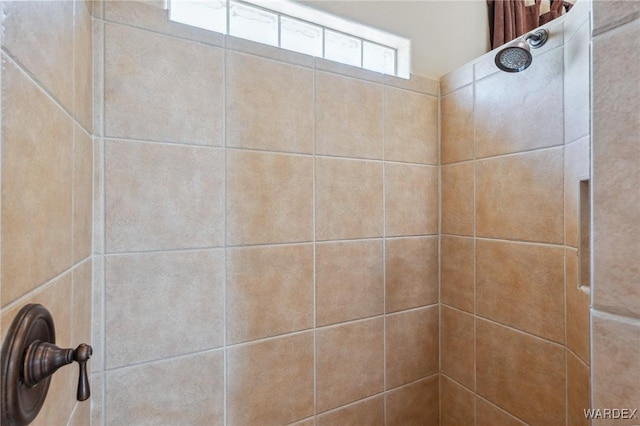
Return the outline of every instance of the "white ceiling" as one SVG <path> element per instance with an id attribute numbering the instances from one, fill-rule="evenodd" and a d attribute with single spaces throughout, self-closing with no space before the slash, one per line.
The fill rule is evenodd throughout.
<path id="1" fill-rule="evenodd" d="M 297 0 L 301 4 L 321 10 L 410 39 L 412 43 L 412 74 L 438 79 L 443 75 L 453 70 L 490 50 L 489 45 L 489 35 L 486 0 L 416 0 L 412 1 L 394 0 Z"/>

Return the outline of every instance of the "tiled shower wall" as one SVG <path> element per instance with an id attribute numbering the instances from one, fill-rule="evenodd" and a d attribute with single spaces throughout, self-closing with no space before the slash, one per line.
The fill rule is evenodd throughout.
<path id="1" fill-rule="evenodd" d="M 594 408 L 640 409 L 640 294 L 640 270 L 639 266 L 640 230 L 640 85 L 638 78 L 640 67 L 640 2 L 605 2 L 595 1 L 593 9 L 593 139 L 593 193 L 594 201 L 593 214 L 594 286 L 592 320 L 592 387 L 592 403 Z M 615 424 L 626 425 L 640 424 L 639 415 L 634 419 L 614 420 Z M 593 425 L 610 425 L 613 420 L 596 420 Z"/>
<path id="2" fill-rule="evenodd" d="M 493 51 L 447 76 L 441 81 L 442 137 L 441 159 L 442 217 L 440 312 L 441 414 L 441 425 L 588 425 L 582 409 L 589 407 L 589 289 L 580 285 L 579 261 L 590 253 L 579 253 L 580 180 L 589 179 L 590 4 L 581 0 L 563 20 L 549 24 L 550 38 L 545 46 L 533 52 L 533 65 L 523 73 L 511 74 L 496 71 Z"/>
<path id="3" fill-rule="evenodd" d="M 92 271 L 91 248 L 92 200 L 92 55 L 90 3 L 83 0 L 60 2 L 2 2 L 2 69 L 1 74 L 2 86 L 1 181 L 0 284 L 1 342 L 19 310 L 28 303 L 42 303 L 51 313 L 54 319 L 57 345 L 68 348 L 91 340 L 91 287 Z M 77 403 L 76 399 L 77 367 L 69 366 L 61 369 L 53 376 L 46 401 L 34 424 L 89 424 L 90 402 Z"/>
<path id="4" fill-rule="evenodd" d="M 98 132 L 102 137 L 96 146 L 96 187 L 94 321 L 94 423 L 114 425 L 149 423 L 174 424 L 348 424 L 354 418 L 365 424 L 411 425 L 438 422 L 438 82 L 422 79 L 403 81 L 167 22 L 166 12 L 140 3 L 105 2 L 104 9 L 94 9 Z"/>

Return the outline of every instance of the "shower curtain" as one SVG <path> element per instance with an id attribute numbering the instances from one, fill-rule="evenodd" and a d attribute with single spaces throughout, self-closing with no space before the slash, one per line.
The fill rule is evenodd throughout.
<path id="1" fill-rule="evenodd" d="M 560 16 L 571 8 L 572 4 L 566 1 L 556 0 L 550 0 L 549 11 L 541 15 L 541 8 L 542 0 L 537 0 L 531 5 L 526 5 L 526 0 L 487 0 L 491 43 L 491 48 L 494 49 Z"/>

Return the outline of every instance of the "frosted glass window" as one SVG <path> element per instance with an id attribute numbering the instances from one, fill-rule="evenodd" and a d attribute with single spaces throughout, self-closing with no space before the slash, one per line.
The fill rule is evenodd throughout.
<path id="1" fill-rule="evenodd" d="M 281 0 L 164 0 L 169 6 L 169 18 L 173 21 L 297 52 L 383 73 L 405 78 L 410 78 L 410 40 L 369 27 L 301 5 L 301 1 Z"/>
<path id="2" fill-rule="evenodd" d="M 357 38 L 349 36 L 345 34 L 334 32 L 329 30 L 325 30 L 325 58 L 334 61 L 346 64 L 361 67 L 361 40 Z"/>
<path id="3" fill-rule="evenodd" d="M 281 16 L 281 47 L 290 50 L 318 57 L 322 57 L 323 33 L 322 27 L 314 25 L 295 19 L 290 18 L 285 16 Z"/>
<path id="4" fill-rule="evenodd" d="M 365 41 L 363 44 L 363 68 L 364 68 L 386 74 L 395 75 L 395 50 L 387 47 Z"/>
<path id="5" fill-rule="evenodd" d="M 276 46 L 278 46 L 278 15 L 259 8 L 253 7 L 232 1 L 230 4 L 230 15 L 229 30 L 231 35 L 242 38 Z"/>
<path id="6" fill-rule="evenodd" d="M 199 1 L 171 1 L 169 14 L 171 20 L 174 21 L 225 34 L 227 30 L 227 0 L 203 0 Z"/>

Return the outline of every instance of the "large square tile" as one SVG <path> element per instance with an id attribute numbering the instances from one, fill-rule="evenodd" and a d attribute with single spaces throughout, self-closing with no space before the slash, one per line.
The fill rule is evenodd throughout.
<path id="1" fill-rule="evenodd" d="M 415 165 L 385 163 L 385 223 L 387 236 L 420 235 L 436 234 L 438 230 L 438 172 L 436 167 Z"/>
<path id="2" fill-rule="evenodd" d="M 227 50 L 226 57 L 226 118 L 227 146 L 305 153 L 313 153 L 313 116 L 314 112 L 313 95 L 313 72 L 309 69 Z"/>
<path id="3" fill-rule="evenodd" d="M 182 358 L 171 359 L 156 363 L 139 365 L 129 368 L 113 370 L 106 374 L 106 402 L 105 413 L 106 425 L 113 426 L 123 425 L 162 424 L 219 425 L 224 423 L 224 355 L 221 350 Z"/>
<path id="4" fill-rule="evenodd" d="M 385 160 L 436 165 L 438 161 L 438 103 L 436 97 L 386 86 L 385 91 L 384 124 L 384 142 Z"/>
<path id="5" fill-rule="evenodd" d="M 563 203 L 563 148 L 558 148 L 480 161 L 476 163 L 476 236 L 553 243 L 564 243 L 563 228 L 564 218 Z"/>
<path id="6" fill-rule="evenodd" d="M 395 238 L 386 240 L 385 261 L 386 269 L 385 312 L 392 312 L 438 303 L 438 244 L 437 237 L 420 237 L 418 238 Z"/>
<path id="7" fill-rule="evenodd" d="M 107 369 L 145 361 L 161 359 L 222 346 L 224 342 L 224 254 L 221 250 L 108 256 L 106 260 L 105 271 L 106 280 L 105 309 L 106 353 Z"/>
<path id="8" fill-rule="evenodd" d="M 220 146 L 223 142 L 223 65 L 224 57 L 222 49 L 146 31 L 137 28 L 108 23 L 105 26 L 105 69 L 104 92 L 105 133 L 108 137 Z"/>
<path id="9" fill-rule="evenodd" d="M 476 286 L 477 314 L 481 316 L 563 344 L 565 339 L 564 314 L 564 250 L 560 247 L 554 247 L 484 240 L 477 240 L 476 245 L 476 265 L 477 281 Z"/>
<path id="10" fill-rule="evenodd" d="M 180 249 L 222 246 L 224 242 L 224 155 L 222 150 L 200 147 L 117 141 L 105 141 L 105 202 L 106 252 L 147 251 L 165 249 Z"/>
<path id="11" fill-rule="evenodd" d="M 318 330 L 316 336 L 316 361 L 317 411 L 322 412 L 381 392 L 384 388 L 384 322 L 382 317 L 368 320 L 347 323 Z"/>
<path id="12" fill-rule="evenodd" d="M 354 160 L 327 158 L 316 158 L 316 239 L 321 240 L 350 239 L 356 238 L 379 237 L 383 236 L 383 163 Z"/>
<path id="13" fill-rule="evenodd" d="M 309 241 L 313 240 L 313 160 L 309 157 L 259 152 L 230 150 L 227 154 L 227 175 L 226 179 L 227 193 L 227 245 L 275 243 Z"/>
<path id="14" fill-rule="evenodd" d="M 1 302 L 3 306 L 47 281 L 72 265 L 72 245 L 73 125 L 71 119 L 19 70 L 9 61 L 2 59 L 2 163 L 1 167 L 2 197 L 2 236 L 1 279 L 3 284 Z"/>
<path id="15" fill-rule="evenodd" d="M 384 312 L 384 301 L 383 244 L 381 239 L 370 241 L 354 241 L 321 243 L 316 245 L 316 325 L 324 325 L 377 315 Z"/>
<path id="16" fill-rule="evenodd" d="M 476 374 L 477 394 L 491 401 L 531 425 L 559 425 L 565 422 L 565 347 L 480 319 L 476 323 Z"/>
<path id="17" fill-rule="evenodd" d="M 316 103 L 315 109 L 316 129 L 316 153 L 335 156 L 377 159 L 383 159 L 383 86 L 361 80 L 329 73 L 316 71 L 315 93 Z"/>
<path id="18" fill-rule="evenodd" d="M 438 371 L 438 338 L 439 334 L 438 319 L 438 306 L 433 306 L 390 315 L 386 319 L 386 379 L 387 389 L 393 388 L 433 374 Z"/>
<path id="19" fill-rule="evenodd" d="M 313 245 L 287 245 L 283 246 L 235 248 L 227 250 L 227 273 L 226 306 L 227 342 L 231 344 L 309 328 L 313 327 Z"/>
<path id="20" fill-rule="evenodd" d="M 313 331 L 227 348 L 227 423 L 240 426 L 269 425 L 283 425 L 314 415 L 314 340 Z"/>

